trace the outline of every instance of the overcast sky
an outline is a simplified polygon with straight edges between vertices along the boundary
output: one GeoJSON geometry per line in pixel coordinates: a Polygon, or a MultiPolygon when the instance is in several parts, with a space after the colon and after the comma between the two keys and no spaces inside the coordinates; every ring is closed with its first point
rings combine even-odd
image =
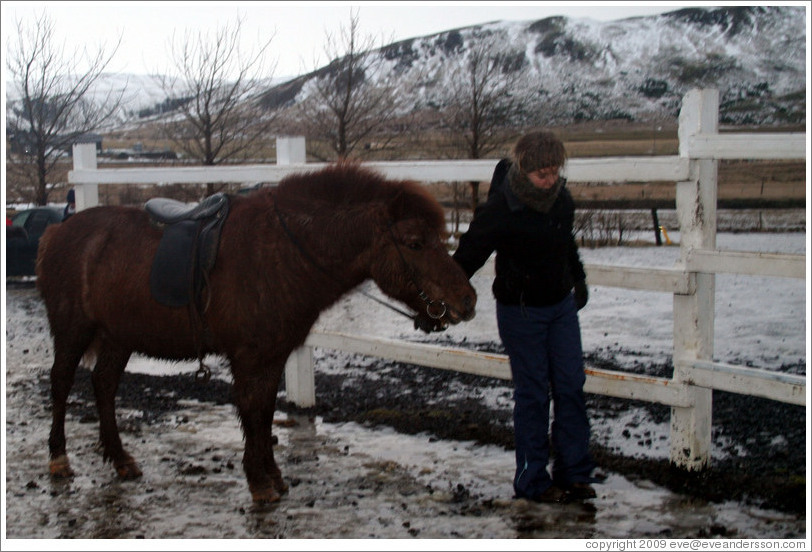
{"type": "Polygon", "coordinates": [[[656,2],[301,2],[172,2],[32,2],[4,1],[2,5],[3,49],[16,35],[16,20],[30,20],[45,10],[55,22],[60,44],[64,39],[67,52],[86,45],[93,51],[105,44],[110,52],[120,36],[121,45],[109,68],[112,72],[147,74],[166,70],[165,56],[173,33],[183,34],[187,29],[211,31],[242,16],[244,46],[246,50],[273,35],[268,60],[276,63],[275,76],[293,76],[305,73],[327,62],[323,46],[326,32],[336,33],[348,23],[351,10],[358,12],[362,34],[396,40],[421,36],[465,26],[499,20],[535,20],[556,15],[607,20],[660,13],[681,8],[692,3],[656,2]]]}

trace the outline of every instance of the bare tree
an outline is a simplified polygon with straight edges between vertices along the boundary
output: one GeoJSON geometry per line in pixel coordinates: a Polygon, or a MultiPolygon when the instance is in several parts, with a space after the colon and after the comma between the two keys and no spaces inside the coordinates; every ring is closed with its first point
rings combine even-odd
{"type": "MultiPolygon", "coordinates": [[[[521,83],[525,61],[524,53],[507,51],[498,46],[495,38],[486,36],[470,42],[464,54],[465,62],[456,66],[447,77],[444,98],[441,104],[442,123],[450,132],[453,148],[470,159],[480,159],[497,149],[514,135],[515,123],[525,106],[521,83]]],[[[470,182],[473,209],[477,207],[479,182],[470,182]]]]}
{"type": "Polygon", "coordinates": [[[84,50],[71,52],[56,42],[54,22],[45,12],[30,22],[18,21],[16,43],[9,40],[7,66],[19,99],[7,104],[7,139],[10,146],[7,158],[8,169],[33,189],[33,199],[36,204],[45,205],[55,184],[50,178],[59,160],[81,136],[98,130],[113,119],[120,107],[124,91],[111,89],[106,92],[99,90],[100,78],[118,49],[120,40],[108,55],[102,46],[94,53],[84,50]],[[96,94],[96,100],[90,98],[91,92],[96,94]]]}
{"type": "MultiPolygon", "coordinates": [[[[266,54],[274,36],[259,44],[256,50],[245,52],[240,47],[242,19],[238,18],[235,23],[220,28],[213,34],[202,32],[192,33],[187,31],[182,38],[173,37],[169,51],[173,74],[157,76],[157,82],[165,94],[177,108],[178,117],[169,116],[161,126],[165,135],[185,156],[199,161],[205,165],[213,165],[245,158],[256,153],[267,138],[274,121],[274,115],[261,109],[254,98],[262,90],[263,80],[272,77],[273,69],[266,61],[266,54]]],[[[208,192],[214,191],[210,184],[208,192]]]]}
{"type": "Polygon", "coordinates": [[[327,32],[325,53],[331,62],[318,72],[310,84],[312,88],[307,98],[298,105],[298,120],[304,132],[311,140],[311,154],[324,159],[333,155],[343,159],[351,155],[361,156],[370,151],[380,151],[389,145],[395,134],[381,132],[396,121],[402,101],[395,92],[395,88],[387,82],[388,75],[382,74],[382,66],[385,60],[373,51],[379,46],[377,41],[372,35],[362,36],[359,29],[358,11],[350,13],[349,27],[341,26],[338,36],[327,32]],[[318,142],[324,143],[328,154],[314,149],[318,142]]]}

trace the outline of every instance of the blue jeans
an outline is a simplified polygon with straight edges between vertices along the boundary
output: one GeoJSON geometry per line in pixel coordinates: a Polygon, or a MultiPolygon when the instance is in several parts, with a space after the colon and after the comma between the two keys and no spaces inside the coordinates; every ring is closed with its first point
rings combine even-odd
{"type": "Polygon", "coordinates": [[[578,482],[592,482],[591,473],[595,466],[588,451],[590,434],[583,389],[585,381],[579,320],[573,297],[569,296],[555,306],[531,307],[497,303],[497,320],[500,336],[509,357],[514,385],[514,427],[517,467],[514,482],[514,488],[518,497],[534,498],[548,489],[554,482],[562,487],[578,482]],[[548,438],[551,395],[553,406],[552,439],[554,454],[552,478],[547,469],[550,456],[550,442],[548,438]]]}

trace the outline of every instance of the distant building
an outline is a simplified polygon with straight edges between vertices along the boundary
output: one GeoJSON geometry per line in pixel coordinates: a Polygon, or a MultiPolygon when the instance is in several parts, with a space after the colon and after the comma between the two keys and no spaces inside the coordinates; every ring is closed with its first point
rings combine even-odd
{"type": "Polygon", "coordinates": [[[33,141],[31,139],[31,135],[28,131],[12,130],[8,130],[7,134],[9,149],[12,154],[24,154],[31,153],[33,141]]]}
{"type": "MultiPolygon", "coordinates": [[[[11,153],[16,154],[33,154],[34,136],[30,131],[22,130],[9,130],[7,134],[11,153]]],[[[103,143],[103,139],[102,135],[94,133],[84,133],[75,138],[73,141],[67,141],[62,137],[57,137],[53,139],[54,143],[58,144],[59,149],[65,151],[68,155],[72,155],[72,144],[80,144],[95,143],[97,153],[102,152],[103,143]]]]}

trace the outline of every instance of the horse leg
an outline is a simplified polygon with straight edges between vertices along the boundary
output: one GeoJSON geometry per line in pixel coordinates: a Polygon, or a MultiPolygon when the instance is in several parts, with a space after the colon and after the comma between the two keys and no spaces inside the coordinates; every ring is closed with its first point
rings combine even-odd
{"type": "Polygon", "coordinates": [[[93,335],[93,330],[80,331],[77,324],[66,338],[54,337],[54,360],[50,374],[52,406],[52,424],[49,437],[49,472],[51,476],[58,478],[65,478],[73,475],[66,452],[65,422],[68,397],[74,382],[76,369],[92,339],[93,335]]]}
{"type": "Polygon", "coordinates": [[[243,464],[252,498],[256,502],[270,503],[278,501],[288,489],[288,485],[284,482],[274,457],[272,429],[277,391],[283,365],[265,372],[263,376],[257,376],[258,366],[254,364],[253,369],[241,370],[240,365],[232,360],[232,367],[235,380],[234,387],[237,407],[245,438],[245,448],[243,464]],[[252,375],[245,375],[249,370],[252,375]]]}
{"type": "Polygon", "coordinates": [[[126,480],[140,477],[142,473],[135,460],[124,450],[120,438],[116,420],[115,407],[115,395],[122,375],[132,352],[112,343],[108,340],[104,340],[100,346],[98,359],[92,375],[92,380],[100,422],[100,439],[103,450],[103,459],[111,461],[119,477],[126,480]]]}

